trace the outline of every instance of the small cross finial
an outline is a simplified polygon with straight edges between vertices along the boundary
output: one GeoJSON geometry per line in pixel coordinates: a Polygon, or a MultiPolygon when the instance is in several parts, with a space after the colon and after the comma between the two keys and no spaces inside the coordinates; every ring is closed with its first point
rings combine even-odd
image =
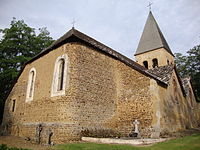
{"type": "Polygon", "coordinates": [[[151,5],[154,3],[149,2],[148,6],[146,7],[149,7],[149,11],[151,11],[151,5]]]}
{"type": "Polygon", "coordinates": [[[72,24],[71,22],[73,29],[76,22],[73,18],[72,24]]]}

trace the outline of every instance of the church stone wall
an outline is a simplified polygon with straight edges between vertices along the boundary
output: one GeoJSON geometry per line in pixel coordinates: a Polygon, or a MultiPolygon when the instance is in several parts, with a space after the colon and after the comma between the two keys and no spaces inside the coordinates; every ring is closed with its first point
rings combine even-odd
{"type": "Polygon", "coordinates": [[[133,127],[132,122],[136,119],[138,119],[140,123],[139,128],[142,136],[150,136],[152,127],[153,115],[153,102],[149,93],[150,79],[137,71],[129,67],[121,62],[84,45],[77,43],[68,43],[52,51],[26,66],[10,94],[6,102],[3,123],[4,126],[11,135],[23,137],[29,137],[33,140],[37,140],[38,136],[43,144],[48,142],[49,131],[53,132],[51,140],[56,143],[62,143],[67,141],[80,139],[82,131],[93,130],[112,130],[126,136],[133,131],[133,127]],[[51,87],[53,76],[55,61],[61,54],[67,54],[69,60],[68,67],[68,81],[65,93],[63,96],[59,96],[51,97],[51,87]],[[33,100],[29,102],[25,102],[29,70],[33,67],[36,69],[36,76],[33,100]],[[12,106],[13,100],[16,100],[16,107],[13,113],[12,111],[12,106]],[[41,127],[40,131],[36,130],[41,123],[41,127]]]}
{"type": "Polygon", "coordinates": [[[150,79],[119,61],[88,47],[78,44],[75,51],[77,58],[77,68],[78,72],[76,85],[78,93],[76,97],[77,103],[79,108],[85,108],[83,109],[77,110],[77,116],[82,116],[77,119],[82,129],[82,131],[87,130],[114,130],[115,132],[119,132],[124,136],[126,136],[133,131],[133,122],[136,118],[141,122],[141,126],[142,134],[146,136],[151,133],[149,129],[151,128],[152,116],[152,102],[149,93],[149,85],[150,79]]]}
{"type": "Polygon", "coordinates": [[[177,78],[175,71],[174,71],[168,87],[166,90],[160,90],[160,95],[164,95],[164,97],[161,101],[161,134],[163,135],[180,130],[182,130],[190,128],[194,128],[198,126],[199,118],[199,106],[196,101],[194,97],[184,96],[177,78]],[[191,103],[193,103],[193,108],[191,104],[191,103]]]}
{"type": "Polygon", "coordinates": [[[130,68],[124,64],[120,63],[117,63],[117,71],[116,76],[117,80],[117,98],[118,96],[117,103],[117,116],[116,114],[117,121],[116,126],[117,124],[117,130],[118,130],[125,134],[130,133],[131,133],[134,127],[133,126],[133,121],[136,119],[140,122],[139,127],[140,133],[142,137],[150,137],[152,129],[153,113],[153,102],[151,98],[150,89],[150,78],[149,78],[130,68]]]}
{"type": "Polygon", "coordinates": [[[74,103],[76,99],[77,89],[72,85],[76,82],[75,78],[77,74],[77,70],[72,67],[76,62],[76,57],[73,52],[73,48],[72,44],[67,44],[54,50],[42,57],[31,63],[26,66],[14,87],[9,96],[6,102],[3,124],[12,125],[11,131],[10,131],[12,135],[27,137],[34,139],[36,138],[36,127],[40,124],[42,124],[41,139],[44,144],[47,138],[47,133],[49,129],[53,130],[52,141],[58,142],[56,141],[62,142],[64,136],[66,140],[71,139],[73,140],[76,136],[77,123],[73,119],[74,115],[73,114],[76,110],[74,103]],[[68,77],[70,81],[69,85],[67,85],[66,92],[65,96],[51,97],[51,88],[53,76],[55,62],[57,58],[61,55],[67,53],[70,62],[68,68],[69,68],[68,77]],[[36,70],[36,75],[35,88],[34,93],[33,100],[29,102],[25,102],[26,98],[26,93],[28,78],[28,73],[33,66],[36,70]],[[12,100],[16,98],[16,108],[14,112],[12,112],[12,100]]]}

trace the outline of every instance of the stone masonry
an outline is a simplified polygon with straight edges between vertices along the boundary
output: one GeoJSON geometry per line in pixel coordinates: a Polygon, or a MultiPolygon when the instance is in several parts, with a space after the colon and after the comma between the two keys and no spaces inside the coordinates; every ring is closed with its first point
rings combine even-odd
{"type": "Polygon", "coordinates": [[[128,135],[133,130],[132,121],[136,119],[140,120],[141,124],[141,133],[145,136],[149,136],[151,133],[153,115],[152,106],[153,102],[149,92],[150,78],[142,74],[119,61],[103,54],[88,46],[78,43],[68,43],[50,52],[37,60],[26,66],[14,87],[6,102],[5,113],[3,121],[4,125],[9,124],[11,134],[17,136],[35,138],[36,127],[40,124],[42,125],[41,140],[44,143],[47,137],[46,133],[49,128],[53,131],[52,141],[56,143],[60,143],[72,140],[79,140],[81,136],[81,131],[88,129],[112,129],[124,135],[128,135]],[[56,58],[63,54],[67,54],[69,58],[68,75],[69,81],[67,85],[65,96],[50,97],[51,85],[54,65],[56,58]],[[28,73],[32,67],[35,67],[37,71],[35,87],[34,99],[30,102],[25,102],[28,73]],[[11,112],[12,103],[12,99],[16,99],[16,112],[11,112]]]}

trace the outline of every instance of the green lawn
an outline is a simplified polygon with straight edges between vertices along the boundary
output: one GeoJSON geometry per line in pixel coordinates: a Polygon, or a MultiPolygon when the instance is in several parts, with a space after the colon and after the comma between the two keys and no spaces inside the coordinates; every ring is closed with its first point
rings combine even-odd
{"type": "Polygon", "coordinates": [[[55,150],[200,150],[200,134],[194,134],[196,135],[188,136],[183,138],[171,140],[164,142],[155,144],[151,146],[139,147],[132,146],[128,145],[120,145],[104,144],[86,143],[79,143],[67,144],[57,145],[55,148],[55,150]]]}

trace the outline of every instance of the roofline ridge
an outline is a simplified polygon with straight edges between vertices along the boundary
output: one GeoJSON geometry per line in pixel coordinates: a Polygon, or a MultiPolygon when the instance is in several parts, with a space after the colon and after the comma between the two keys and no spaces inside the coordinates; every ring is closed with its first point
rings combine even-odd
{"type": "Polygon", "coordinates": [[[156,24],[156,28],[157,27],[161,42],[163,46],[163,48],[165,48],[173,57],[174,55],[171,50],[166,39],[163,34],[156,20],[153,15],[153,13],[151,13],[154,20],[156,24]]]}
{"type": "MultiPolygon", "coordinates": [[[[160,49],[161,48],[163,48],[167,49],[163,46],[153,49],[150,49],[148,52],[160,49]]],[[[147,52],[143,52],[139,53],[135,53],[134,56],[135,56],[146,53],[147,52]]],[[[166,50],[169,54],[171,54],[173,53],[170,53],[170,52],[166,50]]],[[[175,55],[173,55],[173,56],[174,56],[175,55]]]]}
{"type": "Polygon", "coordinates": [[[144,71],[147,70],[141,65],[132,60],[111,48],[98,41],[91,37],[79,31],[74,28],[73,28],[71,29],[61,37],[40,53],[34,57],[30,60],[25,63],[25,65],[34,61],[39,57],[40,57],[48,53],[52,50],[56,48],[58,45],[72,36],[74,36],[79,39],[85,42],[98,49],[102,52],[103,52],[120,61],[133,68],[143,74],[153,78],[159,82],[161,82],[165,84],[167,84],[161,81],[161,80],[157,78],[153,75],[144,71]],[[92,43],[93,42],[95,43],[92,43]]]}
{"type": "Polygon", "coordinates": [[[167,51],[168,52],[173,56],[174,56],[174,55],[171,50],[166,39],[163,34],[156,20],[155,19],[156,24],[159,34],[161,42],[163,46],[163,49],[164,47],[167,51]]]}

